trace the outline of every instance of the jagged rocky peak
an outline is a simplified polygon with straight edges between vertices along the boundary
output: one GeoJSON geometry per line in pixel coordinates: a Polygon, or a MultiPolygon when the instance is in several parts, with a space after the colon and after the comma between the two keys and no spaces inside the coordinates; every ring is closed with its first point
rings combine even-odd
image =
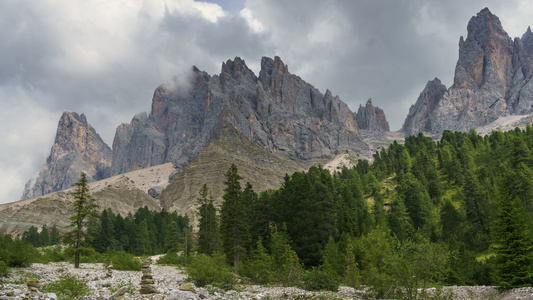
{"type": "Polygon", "coordinates": [[[23,193],[22,199],[35,197],[68,188],[77,181],[81,172],[86,172],[88,181],[95,181],[108,177],[110,169],[112,156],[112,151],[109,147],[100,137],[92,126],[88,123],[84,114],[79,115],[74,112],[64,112],[60,118],[56,134],[55,141],[50,154],[36,179],[28,182],[23,193]]]}
{"type": "Polygon", "coordinates": [[[171,85],[161,85],[154,94],[151,113],[137,122],[119,126],[115,140],[112,175],[167,162],[173,162],[178,169],[182,169],[226,126],[231,126],[255,143],[271,152],[280,153],[294,159],[305,160],[331,156],[340,151],[363,151],[368,147],[360,139],[352,113],[346,104],[329,92],[325,95],[299,77],[288,72],[288,68],[279,57],[271,58],[263,57],[261,61],[261,70],[258,78],[247,66],[243,59],[237,57],[222,63],[221,74],[212,76],[195,68],[189,76],[182,76],[187,84],[179,84],[180,77],[171,85]],[[172,90],[167,86],[178,86],[172,90]]]}
{"type": "Polygon", "coordinates": [[[437,135],[441,134],[443,130],[464,131],[486,125],[505,115],[520,115],[533,114],[533,34],[529,27],[521,38],[511,39],[505,31],[498,17],[491,13],[489,9],[485,8],[476,15],[472,17],[467,26],[468,32],[466,39],[461,37],[459,43],[459,58],[456,65],[453,85],[447,90],[439,81],[435,80],[429,83],[421,94],[417,101],[411,108],[403,126],[403,131],[408,135],[424,132],[437,135]]]}
{"type": "Polygon", "coordinates": [[[423,91],[420,94],[415,104],[410,107],[407,117],[403,125],[402,130],[404,132],[408,135],[414,135],[420,132],[432,132],[432,119],[430,117],[438,105],[444,94],[446,93],[447,89],[438,78],[428,81],[423,91]]]}
{"type": "Polygon", "coordinates": [[[384,111],[378,107],[376,107],[372,104],[372,100],[369,98],[365,105],[365,106],[360,105],[358,110],[356,114],[354,114],[355,120],[357,124],[359,129],[382,132],[389,132],[390,130],[389,124],[386,118],[384,111]]]}
{"type": "Polygon", "coordinates": [[[466,40],[461,37],[459,44],[459,57],[456,68],[453,88],[467,88],[465,89],[479,88],[484,85],[489,85],[494,88],[502,89],[503,93],[507,89],[512,77],[512,66],[513,44],[512,40],[504,30],[498,17],[491,13],[489,9],[485,8],[470,20],[467,27],[468,33],[466,40]]]}

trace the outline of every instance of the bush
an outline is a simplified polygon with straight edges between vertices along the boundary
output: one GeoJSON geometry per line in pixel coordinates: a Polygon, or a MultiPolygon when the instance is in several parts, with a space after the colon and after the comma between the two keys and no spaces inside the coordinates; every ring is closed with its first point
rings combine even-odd
{"type": "Polygon", "coordinates": [[[179,265],[181,265],[183,261],[183,257],[179,256],[176,252],[170,251],[163,256],[158,259],[157,264],[179,265]]]}
{"type": "Polygon", "coordinates": [[[27,243],[20,240],[14,240],[8,247],[8,259],[7,264],[11,267],[28,267],[30,264],[39,260],[41,255],[37,249],[31,245],[27,243]]]}
{"type": "Polygon", "coordinates": [[[0,261],[0,277],[4,277],[8,275],[11,271],[10,269],[4,261],[0,261]]]}
{"type": "Polygon", "coordinates": [[[59,280],[48,284],[43,288],[43,291],[48,292],[56,293],[58,297],[78,298],[85,295],[90,292],[90,288],[85,281],[77,279],[74,275],[65,275],[61,276],[59,280]]]}
{"type": "Polygon", "coordinates": [[[215,253],[212,257],[205,254],[200,254],[192,259],[190,264],[187,269],[189,281],[193,281],[196,285],[202,287],[208,284],[225,289],[229,289],[233,287],[236,282],[234,273],[231,272],[231,268],[225,263],[224,255],[215,253]]]}
{"type": "Polygon", "coordinates": [[[123,251],[113,252],[107,253],[104,262],[107,265],[112,262],[114,270],[124,270],[137,271],[141,271],[142,266],[142,262],[136,257],[131,254],[127,253],[123,251]]]}
{"type": "Polygon", "coordinates": [[[38,261],[42,263],[57,262],[66,261],[66,258],[67,259],[65,254],[62,250],[60,245],[56,245],[58,246],[43,248],[42,251],[42,258],[38,261]]]}
{"type": "Polygon", "coordinates": [[[340,279],[329,263],[325,262],[322,266],[313,268],[304,272],[301,277],[305,289],[313,291],[324,290],[330,291],[337,292],[340,284],[340,279]]]}
{"type": "Polygon", "coordinates": [[[257,244],[257,247],[249,258],[245,260],[241,269],[241,274],[249,278],[254,282],[260,284],[267,284],[273,281],[274,276],[273,267],[274,262],[272,258],[266,251],[260,239],[257,244]]]}

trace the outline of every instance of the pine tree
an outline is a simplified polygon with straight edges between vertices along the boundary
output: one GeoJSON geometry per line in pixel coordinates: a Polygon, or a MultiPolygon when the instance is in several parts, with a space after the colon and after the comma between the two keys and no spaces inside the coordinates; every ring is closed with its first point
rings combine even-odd
{"type": "Polygon", "coordinates": [[[453,205],[450,200],[446,199],[441,209],[440,214],[440,218],[442,229],[442,237],[445,241],[451,238],[457,238],[461,237],[463,219],[461,215],[453,205]]]}
{"type": "Polygon", "coordinates": [[[360,272],[355,259],[354,250],[354,246],[352,241],[348,241],[348,243],[345,252],[345,258],[344,262],[345,270],[344,278],[345,280],[345,284],[351,287],[356,288],[359,286],[359,282],[360,272]]]}
{"type": "Polygon", "coordinates": [[[103,253],[109,248],[112,250],[117,250],[117,243],[115,239],[114,229],[113,214],[110,208],[102,211],[99,222],[98,231],[96,235],[93,243],[94,247],[97,252],[103,253]]]}
{"type": "Polygon", "coordinates": [[[494,234],[498,245],[496,249],[496,256],[495,281],[497,285],[506,288],[512,288],[526,286],[530,286],[533,279],[533,242],[525,208],[522,202],[517,198],[511,198],[507,187],[507,183],[502,178],[500,181],[500,198],[497,221],[494,234]]]}
{"type": "Polygon", "coordinates": [[[44,247],[50,245],[50,238],[47,226],[44,224],[41,229],[41,231],[39,234],[39,242],[40,246],[44,247]]]}
{"type": "Polygon", "coordinates": [[[337,245],[332,237],[330,237],[324,249],[323,253],[322,262],[323,264],[327,261],[331,266],[335,273],[339,276],[343,276],[344,274],[343,257],[339,250],[337,245]]]}
{"type": "Polygon", "coordinates": [[[224,190],[223,201],[221,209],[221,223],[220,227],[224,253],[229,261],[233,264],[235,272],[238,272],[239,261],[244,257],[250,241],[249,222],[247,215],[247,209],[243,199],[241,186],[239,180],[243,178],[238,175],[238,169],[233,163],[226,173],[224,183],[226,187],[224,190]]]}
{"type": "Polygon", "coordinates": [[[205,183],[199,191],[199,198],[197,198],[198,203],[200,204],[199,211],[200,218],[199,219],[198,246],[198,252],[210,255],[219,250],[219,230],[218,221],[216,213],[216,209],[214,205],[212,196],[205,183]]]}
{"type": "Polygon", "coordinates": [[[463,189],[463,197],[466,216],[466,221],[469,226],[469,231],[472,236],[470,240],[470,244],[477,245],[481,248],[486,248],[490,241],[490,211],[491,206],[487,195],[480,185],[476,175],[475,175],[473,170],[469,169],[466,173],[463,189]]]}
{"type": "Polygon", "coordinates": [[[51,230],[50,237],[50,244],[52,245],[56,245],[60,243],[61,242],[59,233],[57,229],[56,225],[54,225],[51,230]]]}
{"type": "Polygon", "coordinates": [[[99,206],[94,203],[94,199],[89,192],[86,176],[86,174],[82,172],[78,181],[74,185],[77,187],[73,193],[74,199],[75,197],[74,206],[75,214],[70,217],[71,222],[69,226],[73,228],[72,230],[66,233],[66,236],[70,238],[71,241],[70,250],[74,252],[75,260],[75,268],[79,268],[80,258],[81,251],[88,250],[86,243],[91,238],[87,233],[87,222],[91,219],[95,220],[99,216],[95,209],[99,206]]]}
{"type": "Polygon", "coordinates": [[[22,240],[28,243],[33,245],[34,247],[38,247],[40,246],[40,242],[39,235],[37,227],[36,227],[32,225],[28,230],[24,232],[22,236],[22,240]]]}
{"type": "Polygon", "coordinates": [[[135,238],[136,243],[135,243],[137,247],[136,246],[135,253],[137,255],[146,255],[151,254],[152,250],[151,246],[150,235],[148,228],[148,223],[146,219],[145,219],[140,222],[140,224],[136,226],[136,233],[135,231],[136,240],[135,238]]]}
{"type": "Polygon", "coordinates": [[[302,270],[302,266],[300,265],[298,257],[296,253],[291,247],[289,237],[286,232],[286,228],[284,226],[279,230],[275,227],[272,234],[270,246],[271,250],[271,254],[273,262],[273,266],[275,281],[287,286],[298,283],[302,270]]]}
{"type": "Polygon", "coordinates": [[[249,258],[245,261],[243,273],[246,276],[256,283],[263,284],[267,284],[271,282],[274,276],[273,267],[273,260],[263,245],[261,237],[259,238],[256,247],[251,254],[249,258]]]}
{"type": "Polygon", "coordinates": [[[166,243],[165,248],[166,248],[168,252],[172,252],[175,253],[179,251],[179,246],[181,238],[181,233],[176,222],[177,221],[170,221],[172,222],[168,225],[168,229],[167,231],[168,235],[166,238],[166,243]]]}

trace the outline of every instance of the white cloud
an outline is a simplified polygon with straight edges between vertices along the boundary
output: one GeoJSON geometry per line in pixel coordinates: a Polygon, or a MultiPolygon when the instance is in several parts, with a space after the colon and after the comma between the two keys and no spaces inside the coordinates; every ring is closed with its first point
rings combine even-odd
{"type": "Polygon", "coordinates": [[[247,8],[243,8],[239,13],[240,16],[245,19],[248,25],[254,32],[259,33],[264,32],[265,28],[257,18],[255,18],[251,10],[247,8]]]}
{"type": "Polygon", "coordinates": [[[22,194],[24,185],[42,166],[49,153],[53,142],[58,120],[61,114],[60,112],[51,112],[46,108],[42,107],[31,98],[41,98],[44,95],[30,94],[20,87],[10,87],[8,88],[0,88],[0,100],[3,108],[0,112],[0,117],[2,124],[0,135],[2,142],[2,151],[0,151],[0,199],[0,203],[18,200],[22,194]]]}

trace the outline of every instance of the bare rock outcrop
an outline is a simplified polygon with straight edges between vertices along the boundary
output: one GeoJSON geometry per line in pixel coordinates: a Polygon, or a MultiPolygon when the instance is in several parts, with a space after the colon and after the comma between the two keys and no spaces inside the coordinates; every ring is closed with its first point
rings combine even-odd
{"type": "Polygon", "coordinates": [[[455,130],[464,131],[491,123],[503,116],[533,114],[533,38],[533,34],[529,27],[523,37],[512,40],[504,30],[498,17],[491,13],[486,7],[469,21],[467,39],[461,37],[459,43],[459,58],[456,65],[453,85],[447,90],[438,79],[430,81],[416,102],[411,108],[402,128],[406,135],[411,135],[423,132],[434,134],[440,134],[444,130],[455,130]]]}
{"type": "Polygon", "coordinates": [[[357,112],[358,113],[354,113],[354,117],[359,129],[381,132],[389,132],[390,130],[389,124],[386,118],[384,111],[378,107],[374,107],[370,98],[363,107],[361,104],[357,112]]]}
{"type": "Polygon", "coordinates": [[[299,77],[289,73],[288,68],[279,57],[272,58],[262,57],[261,70],[258,77],[249,69],[240,57],[222,63],[221,74],[212,76],[194,67],[188,76],[173,79],[157,88],[153,96],[152,109],[149,115],[141,114],[135,116],[130,124],[123,124],[118,127],[113,146],[113,163],[110,174],[117,174],[167,162],[173,162],[178,169],[183,169],[212,139],[217,137],[225,126],[231,126],[256,144],[272,153],[278,153],[297,160],[307,160],[330,157],[341,151],[361,152],[368,151],[368,147],[360,138],[354,117],[347,105],[329,91],[323,94],[299,77]]]}
{"type": "Polygon", "coordinates": [[[69,188],[78,180],[81,172],[86,172],[88,182],[96,181],[108,177],[111,165],[112,155],[112,151],[96,132],[94,128],[88,123],[84,114],[79,115],[74,112],[64,112],[59,121],[54,144],[50,154],[36,179],[28,182],[23,193],[22,199],[36,197],[57,191],[69,188]]]}

